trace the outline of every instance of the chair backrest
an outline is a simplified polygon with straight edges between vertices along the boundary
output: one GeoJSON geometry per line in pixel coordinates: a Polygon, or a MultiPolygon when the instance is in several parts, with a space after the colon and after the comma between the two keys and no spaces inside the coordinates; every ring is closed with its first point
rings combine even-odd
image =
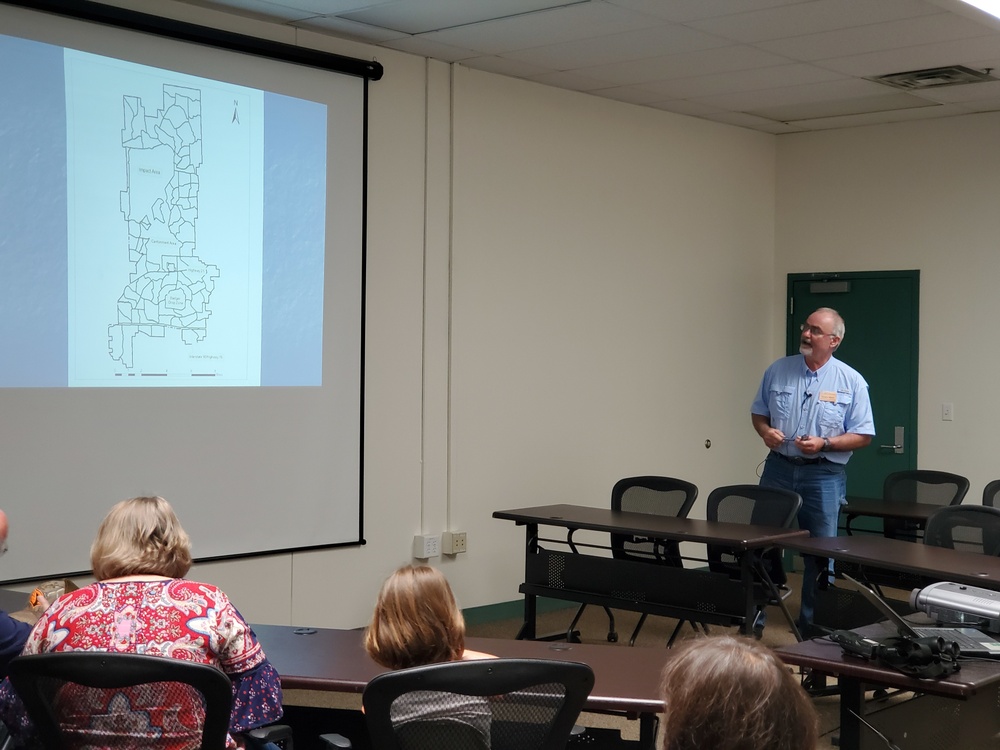
{"type": "Polygon", "coordinates": [[[1000,508],[971,505],[945,506],[934,512],[928,519],[924,535],[924,544],[991,555],[1000,555],[1000,508]]]}
{"type": "MultiPolygon", "coordinates": [[[[612,510],[685,518],[697,498],[698,490],[694,484],[677,478],[657,476],[638,476],[621,479],[613,487],[611,501],[612,510]]],[[[677,566],[681,565],[678,543],[668,540],[656,541],[629,535],[611,534],[611,547],[615,558],[646,562],[663,563],[677,566]]]]}
{"type": "Polygon", "coordinates": [[[73,750],[93,747],[119,750],[197,748],[204,750],[223,750],[226,746],[232,699],[231,680],[216,667],[169,658],[125,653],[75,651],[19,656],[9,665],[9,679],[20,697],[44,747],[50,750],[73,750]]]}
{"type": "Polygon", "coordinates": [[[984,489],[982,499],[982,505],[989,507],[1000,507],[1000,503],[996,502],[998,494],[1000,496],[1000,479],[989,482],[984,489]]]}
{"type": "Polygon", "coordinates": [[[969,490],[970,484],[969,480],[963,476],[948,472],[929,470],[908,470],[891,473],[885,479],[883,485],[883,499],[900,502],[913,502],[925,504],[952,505],[960,504],[969,490]]]}
{"type": "Polygon", "coordinates": [[[710,493],[707,503],[707,519],[713,521],[760,525],[784,528],[789,528],[795,518],[802,503],[802,497],[794,491],[753,485],[731,485],[717,488],[710,493]]]}
{"type": "MultiPolygon", "coordinates": [[[[787,528],[791,526],[802,504],[802,497],[797,493],[790,490],[752,485],[732,485],[716,488],[710,494],[707,501],[706,519],[716,521],[787,528]]],[[[708,568],[715,572],[727,572],[734,577],[739,576],[739,568],[734,557],[729,550],[713,545],[707,545],[708,568]]],[[[784,577],[780,565],[780,552],[774,549],[767,563],[772,580],[776,583],[783,582],[784,577]]]]}
{"type": "Polygon", "coordinates": [[[372,747],[385,750],[563,750],[576,720],[594,684],[594,674],[589,666],[581,663],[533,659],[483,659],[430,665],[384,673],[370,681],[363,692],[363,704],[372,747]]]}
{"type": "MultiPolygon", "coordinates": [[[[885,479],[883,485],[883,499],[898,502],[909,502],[947,506],[961,504],[970,486],[969,480],[963,476],[947,472],[931,470],[907,470],[891,473],[885,479]]],[[[919,538],[919,524],[907,520],[887,518],[883,520],[883,535],[890,538],[913,540],[919,538]]]]}

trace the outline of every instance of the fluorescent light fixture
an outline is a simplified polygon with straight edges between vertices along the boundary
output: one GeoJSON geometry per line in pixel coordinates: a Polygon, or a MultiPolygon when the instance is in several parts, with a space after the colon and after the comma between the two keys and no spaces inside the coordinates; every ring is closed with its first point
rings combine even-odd
{"type": "Polygon", "coordinates": [[[962,1],[987,13],[995,17],[1000,18],[1000,0],[962,0],[962,1]]]}

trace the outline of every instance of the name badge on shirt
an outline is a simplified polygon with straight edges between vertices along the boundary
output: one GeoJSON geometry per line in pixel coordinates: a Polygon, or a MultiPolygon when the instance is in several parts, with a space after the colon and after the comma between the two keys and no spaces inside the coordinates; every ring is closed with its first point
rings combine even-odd
{"type": "Polygon", "coordinates": [[[837,395],[835,391],[821,391],[819,395],[819,401],[823,402],[836,403],[836,397],[837,395]]]}

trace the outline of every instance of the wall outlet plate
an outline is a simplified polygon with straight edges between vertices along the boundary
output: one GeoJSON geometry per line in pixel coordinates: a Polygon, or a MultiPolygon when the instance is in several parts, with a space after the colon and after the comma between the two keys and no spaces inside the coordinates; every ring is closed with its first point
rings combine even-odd
{"type": "Polygon", "coordinates": [[[442,535],[442,553],[452,555],[467,552],[467,532],[444,532],[442,535]]]}
{"type": "Polygon", "coordinates": [[[426,559],[439,556],[441,554],[440,537],[436,535],[415,535],[413,542],[413,548],[412,553],[413,557],[420,559],[426,559]]]}

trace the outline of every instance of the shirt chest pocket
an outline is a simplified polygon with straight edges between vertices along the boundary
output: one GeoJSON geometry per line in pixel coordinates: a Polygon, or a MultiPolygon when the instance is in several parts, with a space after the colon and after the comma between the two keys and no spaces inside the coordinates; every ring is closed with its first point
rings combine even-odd
{"type": "Polygon", "coordinates": [[[820,420],[820,425],[826,435],[829,431],[839,435],[845,431],[845,421],[852,402],[852,394],[848,392],[836,392],[836,402],[821,401],[820,420]]]}
{"type": "Polygon", "coordinates": [[[794,397],[794,389],[789,387],[774,387],[769,390],[769,402],[772,418],[776,416],[780,419],[789,419],[792,413],[794,397]]]}

